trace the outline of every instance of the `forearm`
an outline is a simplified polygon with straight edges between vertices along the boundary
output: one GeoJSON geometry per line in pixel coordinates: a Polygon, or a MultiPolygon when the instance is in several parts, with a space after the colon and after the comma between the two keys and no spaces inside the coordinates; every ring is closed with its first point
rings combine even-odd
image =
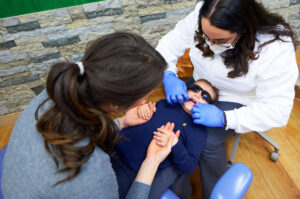
{"type": "Polygon", "coordinates": [[[157,170],[160,163],[154,159],[146,158],[143,162],[140,168],[136,177],[135,181],[143,183],[149,185],[153,184],[152,183],[157,170]]]}

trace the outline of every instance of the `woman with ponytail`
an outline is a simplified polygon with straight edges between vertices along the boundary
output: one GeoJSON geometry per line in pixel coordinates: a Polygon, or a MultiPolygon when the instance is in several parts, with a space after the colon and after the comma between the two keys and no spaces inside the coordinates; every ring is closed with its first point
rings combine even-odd
{"type": "MultiPolygon", "coordinates": [[[[87,49],[82,61],[77,63],[65,62],[55,64],[51,69],[48,76],[45,90],[30,102],[16,123],[10,139],[3,164],[2,188],[5,198],[20,198],[24,199],[39,198],[92,198],[115,199],[119,198],[118,191],[118,186],[116,174],[112,167],[110,159],[115,145],[122,138],[118,134],[118,129],[147,122],[137,117],[136,106],[142,103],[155,87],[161,82],[166,63],[164,59],[143,39],[137,35],[126,33],[113,33],[105,36],[93,42],[87,49]],[[109,113],[120,113],[126,112],[124,116],[113,121],[109,113]]],[[[126,197],[131,198],[147,198],[150,186],[159,164],[169,154],[174,138],[170,138],[168,146],[162,148],[151,141],[146,157],[126,197]]],[[[174,131],[166,126],[165,130],[174,131]]]]}
{"type": "Polygon", "coordinates": [[[295,43],[294,34],[289,24],[279,15],[268,11],[255,0],[205,0],[199,2],[193,11],[182,20],[177,23],[176,27],[162,38],[159,42],[157,49],[168,63],[168,68],[164,75],[163,81],[166,93],[166,97],[169,103],[178,103],[182,104],[184,100],[188,102],[187,85],[176,76],[177,69],[176,65],[178,58],[184,54],[185,50],[190,48],[189,55],[194,68],[193,77],[187,84],[199,79],[206,79],[219,90],[219,102],[215,105],[197,103],[192,110],[192,115],[194,123],[207,126],[207,135],[206,146],[201,154],[199,164],[201,173],[202,187],[204,198],[209,198],[212,189],[219,178],[227,169],[225,142],[234,133],[246,133],[252,131],[265,131],[275,127],[280,127],[287,124],[293,106],[294,92],[294,86],[297,80],[298,72],[295,54],[295,43]]]}

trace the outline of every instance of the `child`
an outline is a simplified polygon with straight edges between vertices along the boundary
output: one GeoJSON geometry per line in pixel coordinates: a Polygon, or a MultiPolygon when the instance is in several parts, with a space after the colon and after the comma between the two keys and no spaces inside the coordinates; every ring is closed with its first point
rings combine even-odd
{"type": "MultiPolygon", "coordinates": [[[[160,100],[156,105],[156,111],[154,107],[156,104],[145,104],[140,107],[138,111],[140,116],[144,119],[150,119],[147,123],[140,125],[126,128],[121,130],[119,133],[129,139],[118,143],[116,149],[121,159],[130,167],[137,172],[144,158],[147,151],[147,147],[152,139],[155,130],[154,137],[159,145],[165,145],[170,135],[167,131],[163,131],[157,128],[169,122],[175,123],[167,125],[175,125],[174,133],[180,131],[180,136],[179,138],[173,147],[171,153],[159,166],[159,172],[156,176],[152,187],[156,187],[150,190],[149,198],[158,198],[168,187],[161,187],[160,184],[166,184],[164,183],[159,183],[158,177],[163,170],[168,167],[173,166],[179,171],[177,175],[184,174],[191,174],[196,168],[201,151],[205,144],[206,138],[206,131],[205,127],[199,125],[195,125],[190,115],[191,110],[196,103],[213,103],[217,101],[217,91],[210,83],[205,80],[199,80],[188,87],[189,101],[184,102],[182,105],[176,104],[172,105],[168,104],[166,100],[160,100]],[[155,193],[151,190],[156,190],[155,193]]],[[[166,179],[170,181],[169,185],[172,185],[175,179],[166,179]]]]}

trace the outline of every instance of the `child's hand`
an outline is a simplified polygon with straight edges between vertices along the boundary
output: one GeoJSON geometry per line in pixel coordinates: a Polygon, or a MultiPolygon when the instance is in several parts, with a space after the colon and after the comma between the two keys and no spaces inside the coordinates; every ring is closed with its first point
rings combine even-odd
{"type": "MultiPolygon", "coordinates": [[[[172,123],[168,122],[166,125],[159,128],[154,132],[154,136],[152,137],[156,140],[156,144],[163,147],[167,145],[168,143],[168,141],[172,135],[174,135],[173,131],[174,127],[174,123],[172,123]]],[[[180,132],[178,129],[175,134],[176,135],[174,139],[173,140],[172,145],[173,147],[176,143],[177,145],[179,134],[180,136],[180,132]]]]}
{"type": "Polygon", "coordinates": [[[152,103],[150,100],[150,102],[142,105],[138,107],[138,116],[143,119],[148,121],[149,120],[151,119],[153,114],[156,110],[156,106],[155,108],[156,103],[152,103]]]}

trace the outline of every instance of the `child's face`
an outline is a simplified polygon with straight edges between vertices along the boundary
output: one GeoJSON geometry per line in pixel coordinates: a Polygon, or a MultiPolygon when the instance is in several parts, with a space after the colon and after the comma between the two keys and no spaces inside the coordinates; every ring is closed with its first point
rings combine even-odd
{"type": "MultiPolygon", "coordinates": [[[[193,108],[196,103],[202,103],[206,104],[210,103],[206,101],[201,94],[202,94],[203,90],[202,92],[201,90],[197,92],[190,90],[187,91],[189,97],[189,101],[187,101],[183,103],[183,107],[186,112],[190,112],[192,108],[193,108]]],[[[199,86],[204,90],[208,92],[212,100],[216,99],[216,94],[214,90],[207,82],[203,81],[198,81],[193,84],[195,84],[199,86]]]]}

